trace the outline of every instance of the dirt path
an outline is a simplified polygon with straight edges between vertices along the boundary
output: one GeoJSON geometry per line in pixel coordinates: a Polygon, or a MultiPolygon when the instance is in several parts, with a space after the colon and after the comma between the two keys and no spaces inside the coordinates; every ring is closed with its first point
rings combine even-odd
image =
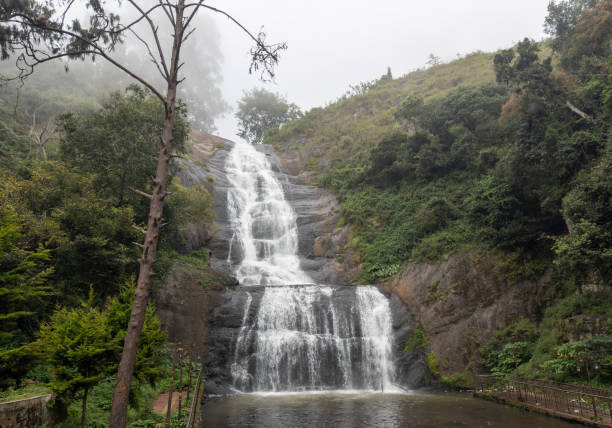
{"type": "MultiPolygon", "coordinates": [[[[162,393],[154,400],[153,405],[153,412],[160,414],[166,414],[167,410],[168,400],[168,393],[162,393]]],[[[172,395],[172,399],[171,410],[174,411],[178,410],[178,402],[179,394],[175,391],[172,395]]],[[[182,398],[183,409],[184,408],[187,395],[186,391],[183,391],[182,398]]],[[[190,397],[192,395],[190,392],[190,397]]]]}

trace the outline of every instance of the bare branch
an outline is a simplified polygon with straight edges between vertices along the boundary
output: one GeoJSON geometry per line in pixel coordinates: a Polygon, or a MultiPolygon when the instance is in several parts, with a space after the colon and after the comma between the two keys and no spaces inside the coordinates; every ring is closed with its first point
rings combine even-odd
{"type": "Polygon", "coordinates": [[[155,65],[159,72],[162,76],[164,79],[168,80],[169,77],[166,69],[162,70],[159,63],[150,48],[150,47],[146,41],[134,31],[130,29],[131,33],[144,45],[147,50],[149,56],[151,60],[155,65]]]}
{"type": "Polygon", "coordinates": [[[186,5],[185,7],[201,6],[225,16],[241,29],[255,42],[255,46],[250,51],[252,60],[249,69],[249,73],[257,72],[261,69],[260,79],[265,81],[273,79],[275,75],[273,70],[275,65],[279,62],[279,52],[287,49],[286,43],[282,43],[267,45],[265,41],[266,34],[261,30],[256,37],[231,15],[224,11],[209,5],[200,2],[186,5]]]}
{"type": "Polygon", "coordinates": [[[195,6],[194,10],[193,10],[188,18],[185,23],[183,27],[185,29],[187,28],[201,6],[202,6],[204,2],[205,1],[201,0],[196,4],[189,7],[191,7],[195,6]]]}
{"type": "Polygon", "coordinates": [[[144,197],[149,198],[147,199],[152,199],[153,197],[153,196],[147,193],[140,190],[136,189],[132,187],[129,187],[130,190],[135,193],[144,197]]]}
{"type": "MultiPolygon", "coordinates": [[[[175,7],[176,6],[170,3],[166,0],[163,7],[164,7],[165,11],[167,7],[167,12],[168,12],[170,16],[170,20],[174,26],[175,24],[176,26],[176,15],[175,15],[173,10],[175,7]]],[[[162,3],[162,0],[160,0],[160,3],[162,3]]]]}
{"type": "MultiPolygon", "coordinates": [[[[34,47],[29,40],[23,43],[22,48],[35,60],[35,64],[28,64],[22,56],[24,62],[32,71],[34,66],[44,62],[66,56],[73,57],[88,54],[101,56],[120,69],[145,86],[163,102],[165,103],[165,97],[150,83],[130,70],[114,59],[104,50],[104,48],[97,44],[99,37],[91,39],[87,39],[72,31],[59,28],[48,29],[45,25],[38,22],[23,14],[15,14],[4,22],[13,22],[24,26],[41,30],[50,30],[57,34],[72,38],[90,47],[92,51],[88,50],[84,50],[77,52],[70,52],[54,55],[50,55],[34,47]],[[45,59],[36,57],[36,52],[40,55],[45,55],[45,59]]],[[[26,76],[32,73],[30,71],[26,76]]],[[[24,75],[19,77],[23,79],[24,75]]]]}
{"type": "Polygon", "coordinates": [[[567,102],[566,100],[566,104],[570,109],[570,110],[589,122],[593,122],[593,118],[591,116],[584,112],[574,105],[568,100],[567,102]]]}
{"type": "Polygon", "coordinates": [[[182,41],[184,42],[195,32],[196,28],[191,29],[183,38],[182,41]]]}
{"type": "Polygon", "coordinates": [[[144,19],[149,19],[149,16],[151,12],[160,7],[164,8],[163,7],[163,5],[159,4],[152,7],[145,12],[141,12],[141,16],[127,25],[122,27],[119,31],[113,32],[116,34],[126,31],[140,22],[144,19]]]}
{"type": "Polygon", "coordinates": [[[61,28],[65,27],[64,26],[65,18],[68,12],[72,6],[75,0],[70,0],[68,4],[62,14],[61,21],[61,28]]]}
{"type": "Polygon", "coordinates": [[[174,16],[171,13],[171,9],[169,12],[166,8],[167,5],[162,3],[162,0],[159,0],[159,3],[162,8],[162,9],[168,18],[171,24],[174,26],[175,24],[174,16]]]}
{"type": "MultiPolygon", "coordinates": [[[[132,0],[127,1],[142,14],[143,14],[148,22],[153,34],[156,44],[161,63],[165,73],[165,76],[169,76],[169,74],[165,58],[158,35],[158,27],[154,23],[150,17],[144,12],[136,2],[132,0]]],[[[154,7],[160,7],[158,5],[154,7]]]]}

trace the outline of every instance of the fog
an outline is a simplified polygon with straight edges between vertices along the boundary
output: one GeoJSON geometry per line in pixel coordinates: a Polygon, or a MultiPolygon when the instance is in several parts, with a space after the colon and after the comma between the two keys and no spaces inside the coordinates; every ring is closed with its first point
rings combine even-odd
{"type": "MultiPolygon", "coordinates": [[[[187,102],[193,126],[232,139],[236,139],[237,125],[232,111],[243,92],[259,85],[279,93],[305,110],[331,102],[345,92],[350,85],[380,77],[390,66],[395,78],[425,66],[429,55],[433,54],[445,61],[479,50],[490,51],[510,47],[526,36],[540,41],[544,37],[543,26],[548,0],[440,0],[433,2],[410,0],[380,0],[374,3],[361,0],[307,1],[267,0],[226,0],[210,4],[225,10],[255,34],[263,27],[270,42],[286,42],[289,50],[282,52],[275,82],[263,83],[248,73],[252,41],[244,32],[222,15],[202,9],[193,25],[198,28],[185,45],[182,54],[185,65],[182,71],[185,78],[179,95],[187,102]]],[[[34,80],[38,86],[63,87],[71,82],[85,81],[96,88],[97,95],[125,87],[130,81],[125,74],[99,59],[93,66],[89,61],[71,63],[72,76],[64,76],[56,71],[63,65],[48,66],[54,73],[37,70],[34,80]]],[[[115,54],[162,90],[163,84],[143,45],[131,35],[115,54]]],[[[126,25],[136,15],[130,5],[123,2],[117,11],[126,25]]],[[[166,45],[170,44],[168,20],[161,14],[153,17],[159,23],[166,45]]],[[[144,21],[139,28],[139,34],[150,34],[144,21]]],[[[73,14],[82,18],[87,12],[76,7],[73,14]]]]}
{"type": "MultiPolygon", "coordinates": [[[[39,114],[45,112],[44,117],[53,116],[64,110],[82,111],[97,108],[111,92],[123,89],[136,81],[110,63],[99,57],[94,62],[89,58],[82,60],[57,60],[36,66],[32,75],[23,82],[15,81],[1,88],[1,95],[12,105],[18,103],[26,115],[31,116],[34,109],[39,114]],[[33,105],[38,98],[38,107],[33,105]]],[[[214,122],[222,113],[229,110],[229,106],[224,100],[221,89],[223,55],[217,26],[210,14],[200,13],[191,24],[197,29],[182,46],[182,54],[184,65],[181,69],[181,76],[186,82],[179,87],[178,95],[187,105],[188,116],[192,127],[203,130],[214,131],[214,122]]],[[[143,41],[154,49],[154,40],[147,22],[143,21],[134,27],[138,38],[133,34],[127,32],[124,42],[116,46],[110,56],[150,83],[161,93],[165,93],[165,82],[151,60],[143,41]]],[[[152,18],[159,27],[160,40],[169,63],[172,43],[170,22],[159,9],[157,14],[152,14],[152,18]]],[[[108,2],[109,10],[119,14],[125,26],[140,16],[134,8],[125,2],[120,3],[108,2]]],[[[72,19],[79,19],[86,27],[91,13],[81,2],[74,5],[69,16],[72,19]]],[[[4,76],[15,76],[18,72],[15,64],[19,51],[8,60],[0,62],[0,73],[4,76]]]]}
{"type": "MultiPolygon", "coordinates": [[[[224,56],[221,90],[225,98],[233,108],[244,90],[257,85],[282,94],[304,109],[325,105],[345,92],[349,85],[378,78],[390,66],[395,78],[425,65],[430,52],[447,61],[476,50],[491,51],[509,47],[526,36],[539,40],[544,37],[543,26],[548,0],[442,0],[434,1],[412,0],[381,0],[374,2],[361,0],[307,1],[268,0],[264,1],[242,0],[225,0],[215,4],[230,13],[255,32],[263,25],[271,41],[287,41],[288,49],[281,58],[275,84],[262,84],[253,76],[248,75],[248,51],[250,44],[248,38],[226,19],[220,16],[213,16],[221,37],[221,50],[224,56]]],[[[236,123],[232,113],[216,123],[219,135],[232,139],[236,132],[236,123]]]]}

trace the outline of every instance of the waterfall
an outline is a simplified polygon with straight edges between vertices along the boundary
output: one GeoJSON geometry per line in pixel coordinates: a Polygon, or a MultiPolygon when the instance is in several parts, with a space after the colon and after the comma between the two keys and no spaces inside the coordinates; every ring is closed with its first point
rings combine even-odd
{"type": "Polygon", "coordinates": [[[245,307],[242,323],[233,352],[232,374],[234,387],[240,391],[275,392],[314,390],[364,390],[389,391],[393,389],[392,331],[389,301],[374,287],[356,287],[317,285],[301,268],[297,253],[298,235],[295,213],[286,199],[282,186],[273,171],[266,155],[250,144],[236,143],[226,161],[227,178],[231,186],[228,192],[228,212],[233,231],[228,262],[237,254],[240,260],[234,273],[242,286],[266,286],[255,317],[248,317],[253,302],[250,293],[245,307]]]}
{"type": "Polygon", "coordinates": [[[230,153],[226,165],[227,177],[231,187],[228,193],[228,210],[233,232],[228,259],[231,259],[232,251],[239,251],[242,260],[235,273],[241,285],[280,285],[312,283],[311,279],[301,270],[297,250],[298,235],[295,214],[286,199],[281,185],[275,176],[265,155],[257,151],[252,145],[245,143],[237,143],[230,153]]]}

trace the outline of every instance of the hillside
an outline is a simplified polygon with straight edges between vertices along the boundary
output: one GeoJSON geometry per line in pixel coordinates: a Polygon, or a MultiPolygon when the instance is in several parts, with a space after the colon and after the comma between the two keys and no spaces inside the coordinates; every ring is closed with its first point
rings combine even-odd
{"type": "Polygon", "coordinates": [[[363,162],[368,151],[372,149],[380,139],[398,127],[394,115],[402,102],[410,93],[426,100],[442,97],[457,87],[479,85],[495,81],[495,76],[492,66],[493,54],[477,52],[452,62],[412,72],[403,77],[379,84],[365,93],[348,98],[344,96],[324,108],[313,108],[302,119],[288,123],[281,130],[268,136],[265,142],[274,145],[277,150],[287,150],[306,149],[308,156],[308,165],[301,166],[309,171],[319,172],[326,169],[329,161],[335,169],[340,169],[348,162],[363,162]]]}
{"type": "Polygon", "coordinates": [[[407,347],[422,346],[450,382],[465,383],[469,373],[484,370],[507,374],[513,372],[568,381],[581,381],[581,374],[558,360],[570,348],[573,360],[597,362],[607,367],[596,375],[600,382],[610,382],[611,331],[612,211],[612,137],[610,133],[612,78],[610,71],[610,2],[601,2],[565,34],[558,33],[543,45],[527,39],[511,49],[491,54],[477,53],[388,81],[384,76],[361,94],[344,97],[323,108],[317,108],[267,135],[265,142],[276,147],[286,169],[304,181],[330,189],[340,201],[343,215],[337,227],[350,226],[351,238],[337,262],[357,265],[360,272],[352,281],[359,283],[383,283],[405,301],[422,325],[421,337],[407,347]]]}

